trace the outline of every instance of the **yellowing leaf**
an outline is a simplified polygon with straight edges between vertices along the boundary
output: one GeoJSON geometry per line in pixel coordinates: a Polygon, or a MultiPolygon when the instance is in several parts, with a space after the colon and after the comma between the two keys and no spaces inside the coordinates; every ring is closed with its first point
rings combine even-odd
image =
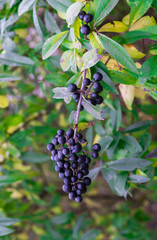
{"type": "Polygon", "coordinates": [[[132,110],[132,104],[134,99],[135,93],[135,87],[131,85],[128,85],[120,84],[119,87],[122,97],[126,105],[129,110],[132,110]]]}
{"type": "Polygon", "coordinates": [[[74,23],[74,30],[75,36],[76,38],[80,38],[80,28],[82,25],[82,23],[80,19],[78,18],[77,18],[74,23]]]}
{"type": "Polygon", "coordinates": [[[124,32],[128,30],[128,26],[122,22],[118,21],[113,21],[113,23],[108,23],[101,27],[98,31],[101,32],[124,32]]]}
{"type": "Polygon", "coordinates": [[[137,50],[132,44],[126,44],[128,45],[123,45],[123,46],[127,51],[131,57],[136,59],[141,58],[142,58],[146,55],[145,54],[139,51],[138,52],[138,48],[137,50]]]}
{"type": "Polygon", "coordinates": [[[99,49],[100,52],[99,52],[101,55],[104,50],[104,48],[96,32],[92,32],[91,34],[90,32],[90,44],[92,45],[93,49],[99,49]]]}
{"type": "Polygon", "coordinates": [[[140,99],[143,100],[146,98],[147,94],[148,93],[141,88],[137,86],[135,88],[135,97],[140,99]]]}
{"type": "Polygon", "coordinates": [[[78,125],[78,131],[82,131],[87,128],[92,126],[96,123],[93,122],[89,123],[91,122],[85,123],[87,122],[80,122],[78,125]]]}
{"type": "Polygon", "coordinates": [[[58,15],[60,18],[65,20],[66,18],[66,14],[62,12],[58,11],[58,15]]]}
{"type": "Polygon", "coordinates": [[[17,35],[21,38],[25,39],[25,38],[28,34],[28,30],[26,29],[16,29],[14,30],[17,35]]]}
{"type": "Polygon", "coordinates": [[[149,52],[153,55],[157,55],[157,49],[151,49],[149,52]]]}
{"type": "Polygon", "coordinates": [[[9,100],[4,96],[0,95],[0,108],[7,108],[9,104],[9,100]]]}
{"type": "Polygon", "coordinates": [[[98,143],[101,138],[100,135],[96,134],[95,138],[94,139],[93,144],[98,143]]]}
{"type": "Polygon", "coordinates": [[[63,71],[66,71],[70,68],[71,58],[73,54],[73,51],[72,50],[68,50],[64,52],[61,57],[60,64],[63,71]]]}
{"type": "Polygon", "coordinates": [[[110,59],[107,64],[107,66],[106,64],[107,68],[110,68],[108,69],[119,71],[117,70],[121,71],[123,67],[122,65],[118,63],[115,59],[110,59]]]}
{"type": "Polygon", "coordinates": [[[40,236],[45,235],[45,231],[41,228],[35,225],[32,227],[32,228],[35,233],[40,236]]]}
{"type": "Polygon", "coordinates": [[[105,65],[108,59],[109,59],[109,55],[105,56],[103,56],[100,61],[104,63],[105,65]]]}
{"type": "Polygon", "coordinates": [[[155,25],[156,25],[156,21],[154,17],[153,16],[149,17],[151,16],[145,16],[140,19],[130,27],[129,31],[139,30],[139,29],[150,26],[155,25]]]}
{"type": "Polygon", "coordinates": [[[68,126],[67,125],[66,120],[64,114],[60,114],[59,119],[59,126],[64,127],[68,126]]]}
{"type": "Polygon", "coordinates": [[[130,14],[126,15],[125,17],[123,17],[122,21],[125,25],[129,25],[130,14]]]}

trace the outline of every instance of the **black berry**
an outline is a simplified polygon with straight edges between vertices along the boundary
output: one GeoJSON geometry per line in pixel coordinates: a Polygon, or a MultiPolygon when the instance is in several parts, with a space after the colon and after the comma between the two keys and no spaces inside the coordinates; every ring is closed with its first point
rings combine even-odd
{"type": "Polygon", "coordinates": [[[70,192],[69,195],[69,199],[71,200],[75,200],[76,196],[77,196],[76,193],[77,192],[72,191],[74,192],[70,192]]]}
{"type": "Polygon", "coordinates": [[[94,159],[99,157],[98,151],[93,151],[92,154],[92,156],[94,159]]]}
{"type": "Polygon", "coordinates": [[[83,181],[86,185],[87,186],[91,184],[91,179],[89,177],[85,177],[83,180],[83,181]]]}
{"type": "Polygon", "coordinates": [[[71,169],[66,169],[64,173],[66,177],[71,177],[73,173],[71,169]]]}
{"type": "Polygon", "coordinates": [[[98,153],[101,149],[101,148],[100,144],[97,143],[93,145],[92,148],[93,151],[98,151],[98,153]]]}
{"type": "Polygon", "coordinates": [[[73,83],[69,84],[68,89],[68,90],[73,93],[74,92],[78,89],[77,88],[76,84],[73,83]]]}
{"type": "Polygon", "coordinates": [[[69,149],[67,148],[63,148],[62,152],[64,156],[65,155],[68,155],[69,153],[69,149]]]}
{"type": "Polygon", "coordinates": [[[90,27],[86,24],[87,25],[83,25],[80,30],[82,31],[80,32],[84,35],[88,35],[90,32],[90,27]]]}
{"type": "Polygon", "coordinates": [[[57,138],[53,138],[52,140],[52,144],[56,145],[60,144],[58,142],[58,139],[57,138]]]}
{"type": "Polygon", "coordinates": [[[75,140],[72,138],[71,137],[68,141],[68,143],[71,147],[72,146],[75,144],[75,140]]]}
{"type": "Polygon", "coordinates": [[[70,193],[72,189],[71,185],[66,185],[64,184],[62,188],[64,192],[69,193],[70,193]]]}
{"type": "Polygon", "coordinates": [[[86,78],[84,79],[83,80],[83,84],[86,86],[90,85],[91,82],[90,79],[86,78]]]}
{"type": "Polygon", "coordinates": [[[80,11],[80,14],[79,12],[78,17],[81,19],[79,20],[83,20],[83,19],[86,14],[86,12],[84,11],[80,11]]]}
{"type": "Polygon", "coordinates": [[[63,129],[59,129],[57,132],[59,136],[63,136],[64,134],[64,130],[63,129]]]}
{"type": "Polygon", "coordinates": [[[80,195],[76,197],[75,200],[76,202],[81,203],[83,199],[81,195],[80,195]]]}
{"type": "Polygon", "coordinates": [[[50,151],[51,151],[56,147],[51,143],[50,142],[47,146],[47,150],[50,151]]]}
{"type": "Polygon", "coordinates": [[[94,80],[97,81],[101,81],[103,79],[103,75],[101,73],[97,72],[93,75],[94,80]]]}
{"type": "Polygon", "coordinates": [[[64,184],[69,185],[71,182],[70,178],[66,177],[64,179],[64,184]]]}
{"type": "Polygon", "coordinates": [[[80,143],[76,143],[73,147],[72,152],[75,153],[79,153],[82,149],[82,147],[80,143]]]}
{"type": "Polygon", "coordinates": [[[72,138],[74,134],[74,130],[71,128],[67,130],[66,135],[70,138],[71,136],[72,138]]]}
{"type": "Polygon", "coordinates": [[[78,93],[74,93],[73,96],[72,96],[75,101],[79,99],[80,98],[80,94],[78,93]]]}
{"type": "Polygon", "coordinates": [[[98,96],[97,100],[96,98],[96,103],[99,104],[101,104],[103,101],[103,97],[102,96],[98,96]]]}
{"type": "Polygon", "coordinates": [[[92,15],[88,13],[88,14],[85,15],[83,19],[86,23],[90,23],[93,19],[93,16],[92,15]]]}
{"type": "Polygon", "coordinates": [[[60,136],[58,139],[58,142],[61,144],[65,144],[66,142],[66,138],[64,136],[60,136]]]}
{"type": "Polygon", "coordinates": [[[93,88],[95,92],[101,92],[103,89],[102,85],[97,81],[95,83],[94,81],[93,88]]]}

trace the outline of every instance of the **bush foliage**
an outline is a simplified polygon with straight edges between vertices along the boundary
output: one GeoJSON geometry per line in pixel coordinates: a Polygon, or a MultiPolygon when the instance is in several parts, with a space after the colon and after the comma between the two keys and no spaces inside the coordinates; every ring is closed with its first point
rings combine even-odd
{"type": "Polygon", "coordinates": [[[67,240],[77,239],[81,240],[108,239],[119,240],[132,239],[145,240],[156,239],[156,230],[154,230],[156,205],[157,153],[156,135],[157,113],[157,31],[156,18],[157,2],[152,0],[123,1],[113,0],[46,0],[1,0],[0,5],[0,116],[1,120],[0,131],[0,162],[1,166],[0,183],[1,190],[0,199],[0,236],[6,239],[37,239],[44,240],[48,239],[67,240]],[[61,190],[62,182],[55,172],[55,165],[51,161],[46,146],[56,134],[58,128],[66,130],[71,127],[82,133],[89,143],[83,146],[90,153],[94,142],[102,145],[99,159],[92,159],[89,176],[93,182],[88,189],[82,204],[71,202],[61,190]],[[100,94],[104,102],[95,106],[82,93],[83,87],[83,78],[93,79],[94,72],[100,72],[103,77],[102,84],[103,90],[100,94]],[[89,25],[90,33],[83,36],[82,26],[87,24],[77,16],[81,11],[92,14],[93,18],[89,25]],[[75,103],[68,88],[71,83],[75,83],[80,90],[79,104],[75,103]],[[80,112],[80,103],[84,109],[80,112]]]}

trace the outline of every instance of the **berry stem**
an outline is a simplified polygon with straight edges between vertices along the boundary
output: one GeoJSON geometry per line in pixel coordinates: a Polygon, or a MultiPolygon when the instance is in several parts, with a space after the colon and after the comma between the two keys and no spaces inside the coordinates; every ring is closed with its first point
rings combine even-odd
{"type": "MultiPolygon", "coordinates": [[[[77,107],[76,118],[75,122],[74,137],[75,141],[76,140],[77,132],[78,125],[79,119],[80,110],[82,101],[83,91],[84,85],[82,80],[82,82],[81,89],[79,101],[77,107]]],[[[83,72],[83,79],[87,78],[86,77],[86,68],[83,72]]]]}

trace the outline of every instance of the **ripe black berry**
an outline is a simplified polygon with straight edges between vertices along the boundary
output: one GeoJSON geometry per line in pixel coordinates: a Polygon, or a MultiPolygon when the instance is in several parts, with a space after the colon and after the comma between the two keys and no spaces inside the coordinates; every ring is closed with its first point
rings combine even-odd
{"type": "Polygon", "coordinates": [[[74,93],[73,96],[72,96],[75,101],[79,99],[80,97],[80,93],[74,93]]]}
{"type": "Polygon", "coordinates": [[[73,173],[71,169],[66,169],[64,173],[66,177],[71,177],[73,173]]]}
{"type": "Polygon", "coordinates": [[[95,106],[96,104],[96,100],[91,98],[89,98],[88,101],[89,102],[93,105],[95,106]]]}
{"type": "Polygon", "coordinates": [[[66,142],[66,138],[64,136],[60,136],[58,139],[58,142],[61,144],[65,144],[66,142]]]}
{"type": "Polygon", "coordinates": [[[59,136],[63,136],[64,134],[64,130],[63,129],[59,129],[57,132],[59,136]]]}
{"type": "Polygon", "coordinates": [[[74,92],[78,89],[77,88],[76,84],[72,83],[70,83],[68,87],[68,90],[73,93],[74,92]]]}
{"type": "Polygon", "coordinates": [[[84,107],[81,103],[80,111],[81,111],[85,108],[84,107]]]}
{"type": "Polygon", "coordinates": [[[90,85],[91,82],[90,79],[86,78],[84,79],[83,80],[83,84],[86,86],[90,85]]]}
{"type": "Polygon", "coordinates": [[[85,15],[83,19],[86,23],[90,23],[93,19],[93,16],[92,15],[88,13],[88,14],[85,15]]]}
{"type": "Polygon", "coordinates": [[[72,164],[72,168],[75,169],[79,168],[78,167],[78,163],[77,162],[73,162],[72,164]]]}
{"type": "Polygon", "coordinates": [[[71,147],[72,146],[75,144],[75,140],[72,138],[71,137],[68,141],[68,143],[71,147]]]}
{"type": "Polygon", "coordinates": [[[51,152],[52,156],[55,156],[57,154],[57,150],[55,149],[54,148],[51,152]]]}
{"type": "Polygon", "coordinates": [[[89,177],[85,177],[83,180],[83,181],[86,185],[87,186],[91,184],[91,179],[89,177]]]}
{"type": "Polygon", "coordinates": [[[95,92],[101,92],[103,89],[102,85],[97,81],[95,83],[94,81],[93,88],[95,92]]]}
{"type": "Polygon", "coordinates": [[[83,163],[80,165],[80,169],[88,169],[89,165],[85,163],[83,163]]]}
{"type": "Polygon", "coordinates": [[[60,172],[61,169],[60,168],[57,164],[55,167],[55,171],[58,172],[60,172]]]}
{"type": "Polygon", "coordinates": [[[81,203],[83,199],[81,195],[80,195],[76,197],[75,200],[76,202],[81,203]]]}
{"type": "Polygon", "coordinates": [[[97,92],[94,92],[91,94],[92,98],[97,99],[99,96],[97,92]]]}
{"type": "Polygon", "coordinates": [[[79,171],[77,175],[77,176],[79,180],[83,178],[84,177],[84,173],[81,171],[79,171]]]}
{"type": "Polygon", "coordinates": [[[99,157],[98,151],[93,151],[92,154],[92,156],[94,159],[99,157]]]}
{"type": "Polygon", "coordinates": [[[78,156],[74,153],[73,153],[69,155],[69,161],[75,162],[76,160],[77,162],[78,156]]]}
{"type": "Polygon", "coordinates": [[[83,20],[83,19],[86,14],[86,12],[84,11],[80,11],[80,13],[78,15],[79,19],[82,20],[83,20]]]}
{"type": "Polygon", "coordinates": [[[98,153],[101,149],[101,148],[100,144],[97,143],[93,145],[92,148],[93,151],[98,151],[98,153]]]}
{"type": "Polygon", "coordinates": [[[59,143],[58,144],[58,139],[57,138],[53,138],[52,141],[52,142],[54,145],[58,145],[59,143]]]}
{"type": "Polygon", "coordinates": [[[82,138],[82,134],[81,133],[77,133],[77,137],[80,141],[82,138]]]}
{"type": "Polygon", "coordinates": [[[59,161],[58,155],[57,153],[54,157],[54,161],[59,161]]]}
{"type": "Polygon", "coordinates": [[[71,178],[71,182],[73,182],[73,183],[77,181],[78,180],[76,176],[72,176],[71,178]]]}
{"type": "Polygon", "coordinates": [[[61,168],[65,167],[64,166],[65,161],[63,161],[59,160],[58,162],[57,160],[57,165],[61,168]]]}
{"type": "Polygon", "coordinates": [[[64,176],[64,172],[59,172],[59,177],[63,179],[64,179],[65,175],[64,176]]]}
{"type": "Polygon", "coordinates": [[[78,155],[78,159],[77,162],[80,163],[84,163],[85,162],[85,158],[84,155],[78,155]]]}
{"type": "Polygon", "coordinates": [[[89,157],[86,157],[85,159],[85,163],[88,164],[90,164],[91,160],[89,157]]]}
{"type": "Polygon", "coordinates": [[[69,193],[70,193],[72,189],[71,185],[66,185],[64,184],[62,188],[64,192],[69,193]]]}
{"type": "Polygon", "coordinates": [[[80,182],[78,183],[77,184],[77,188],[81,190],[85,188],[86,187],[85,183],[80,182]]]}
{"type": "Polygon", "coordinates": [[[99,104],[101,104],[103,101],[103,97],[102,96],[98,96],[97,100],[96,98],[96,103],[99,104]]]}
{"type": "Polygon", "coordinates": [[[77,189],[76,192],[77,195],[81,195],[82,193],[83,192],[79,189],[77,189]]]}
{"type": "Polygon", "coordinates": [[[72,191],[74,192],[70,192],[69,195],[69,199],[71,200],[75,200],[76,196],[77,196],[76,193],[77,192],[72,191]]]}
{"type": "Polygon", "coordinates": [[[83,172],[85,176],[89,174],[89,173],[88,169],[82,169],[82,173],[83,172]]]}
{"type": "Polygon", "coordinates": [[[86,24],[87,25],[83,25],[80,30],[82,31],[80,32],[84,35],[88,35],[90,32],[90,27],[86,24]]]}
{"type": "Polygon", "coordinates": [[[58,154],[58,158],[60,159],[64,159],[64,156],[61,149],[60,151],[59,149],[58,154]]]}
{"type": "Polygon", "coordinates": [[[70,178],[66,177],[64,179],[64,184],[69,185],[71,182],[70,178]]]}
{"type": "Polygon", "coordinates": [[[70,168],[70,162],[66,161],[64,164],[64,168],[66,169],[70,168]]]}
{"type": "Polygon", "coordinates": [[[66,135],[70,138],[71,136],[72,138],[74,134],[74,130],[71,128],[67,130],[66,135]]]}
{"type": "Polygon", "coordinates": [[[103,75],[101,73],[97,72],[93,75],[94,80],[97,81],[101,81],[103,79],[103,75]]]}
{"type": "Polygon", "coordinates": [[[80,143],[76,143],[73,147],[72,152],[75,153],[79,153],[82,149],[82,147],[80,143]]]}
{"type": "Polygon", "coordinates": [[[63,155],[68,155],[69,153],[69,148],[63,148],[62,151],[63,155]]]}
{"type": "Polygon", "coordinates": [[[47,146],[47,150],[50,151],[51,151],[56,147],[51,143],[50,142],[47,146]]]}

